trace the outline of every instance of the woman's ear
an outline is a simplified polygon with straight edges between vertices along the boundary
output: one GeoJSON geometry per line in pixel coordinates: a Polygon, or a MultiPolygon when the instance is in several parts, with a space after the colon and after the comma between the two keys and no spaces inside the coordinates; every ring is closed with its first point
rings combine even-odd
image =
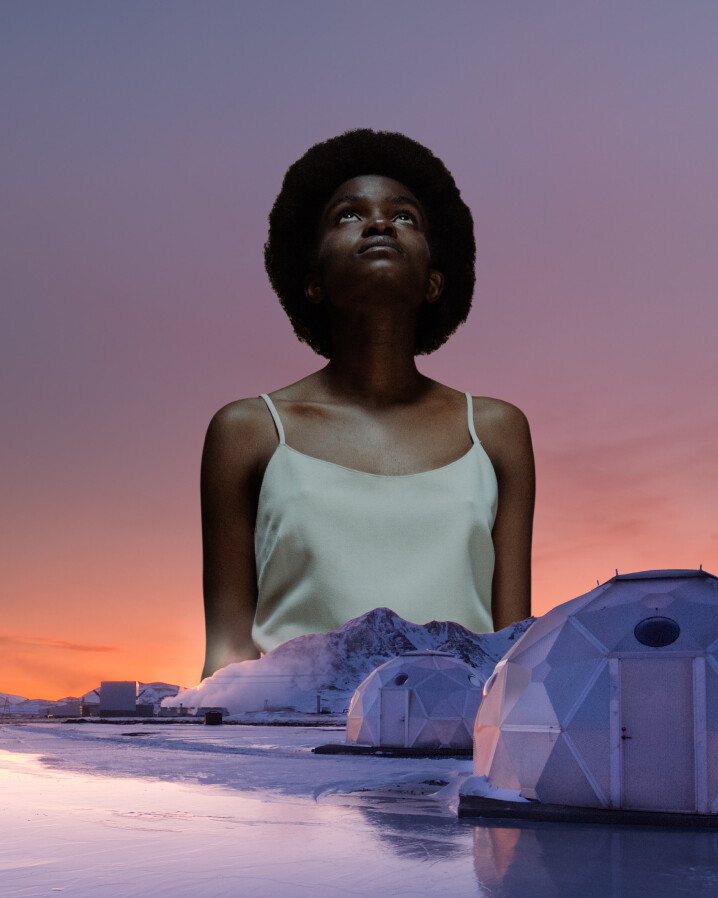
{"type": "Polygon", "coordinates": [[[305,298],[311,303],[317,304],[322,302],[323,299],[322,288],[315,276],[306,276],[304,287],[305,298]]]}
{"type": "Polygon", "coordinates": [[[431,303],[437,301],[443,292],[444,284],[444,277],[441,272],[431,269],[428,274],[428,283],[425,298],[426,302],[431,303]]]}

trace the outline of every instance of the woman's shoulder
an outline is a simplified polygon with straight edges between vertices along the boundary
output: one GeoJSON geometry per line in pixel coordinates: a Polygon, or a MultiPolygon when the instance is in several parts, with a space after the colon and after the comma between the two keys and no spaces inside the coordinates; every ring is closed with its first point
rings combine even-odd
{"type": "Polygon", "coordinates": [[[528,421],[523,411],[513,404],[504,400],[483,396],[473,396],[473,413],[476,426],[480,424],[494,429],[496,428],[502,431],[522,431],[528,428],[528,421]]]}
{"type": "Polygon", "coordinates": [[[520,462],[533,457],[529,423],[525,414],[515,404],[491,397],[479,396],[473,398],[474,425],[479,439],[495,466],[500,466],[507,462],[520,462]]]}
{"type": "Polygon", "coordinates": [[[264,431],[272,432],[273,428],[272,420],[265,401],[259,396],[235,400],[222,406],[212,417],[209,424],[208,432],[213,432],[218,435],[234,437],[240,435],[246,437],[261,436],[264,431]]]}
{"type": "Polygon", "coordinates": [[[276,448],[278,436],[267,405],[261,397],[252,397],[233,401],[223,406],[215,413],[210,421],[206,434],[204,452],[205,459],[220,459],[243,467],[256,465],[267,461],[276,448]]]}

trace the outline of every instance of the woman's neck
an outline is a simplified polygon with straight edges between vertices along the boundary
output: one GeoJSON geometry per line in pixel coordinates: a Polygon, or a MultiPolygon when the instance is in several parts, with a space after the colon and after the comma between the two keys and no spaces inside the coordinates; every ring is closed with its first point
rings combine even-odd
{"type": "Polygon", "coordinates": [[[418,371],[412,351],[399,353],[395,344],[378,342],[358,346],[351,352],[334,352],[327,366],[319,372],[323,386],[329,393],[352,399],[366,406],[385,406],[414,400],[424,393],[430,381],[418,371]]]}

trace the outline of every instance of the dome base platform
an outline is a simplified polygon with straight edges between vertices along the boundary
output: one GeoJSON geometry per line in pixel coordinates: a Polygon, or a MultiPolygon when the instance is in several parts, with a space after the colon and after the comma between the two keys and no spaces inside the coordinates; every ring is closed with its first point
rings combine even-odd
{"type": "Polygon", "coordinates": [[[673,827],[705,829],[718,829],[718,814],[707,814],[596,808],[543,803],[533,800],[525,802],[499,800],[480,796],[460,795],[458,814],[459,818],[487,818],[505,821],[523,820],[537,822],[553,821],[575,823],[673,827]]]}
{"type": "Polygon", "coordinates": [[[313,752],[317,754],[343,754],[366,755],[401,758],[446,758],[471,759],[473,754],[473,748],[446,748],[387,746],[370,746],[339,743],[340,744],[329,744],[314,747],[313,752]]]}

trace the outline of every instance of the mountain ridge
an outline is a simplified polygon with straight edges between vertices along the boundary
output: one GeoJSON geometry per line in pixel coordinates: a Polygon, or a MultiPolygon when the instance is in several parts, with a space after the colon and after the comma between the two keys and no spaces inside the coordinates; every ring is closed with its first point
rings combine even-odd
{"type": "Polygon", "coordinates": [[[279,646],[259,659],[230,664],[196,686],[162,702],[163,707],[226,707],[231,714],[277,709],[316,711],[318,703],[325,711],[344,712],[356,688],[375,668],[398,655],[417,650],[429,650],[449,652],[475,669],[483,680],[487,679],[497,662],[534,620],[529,618],[496,633],[475,634],[455,622],[439,621],[419,625],[403,619],[389,609],[382,607],[373,610],[328,633],[299,636],[279,646]]]}

